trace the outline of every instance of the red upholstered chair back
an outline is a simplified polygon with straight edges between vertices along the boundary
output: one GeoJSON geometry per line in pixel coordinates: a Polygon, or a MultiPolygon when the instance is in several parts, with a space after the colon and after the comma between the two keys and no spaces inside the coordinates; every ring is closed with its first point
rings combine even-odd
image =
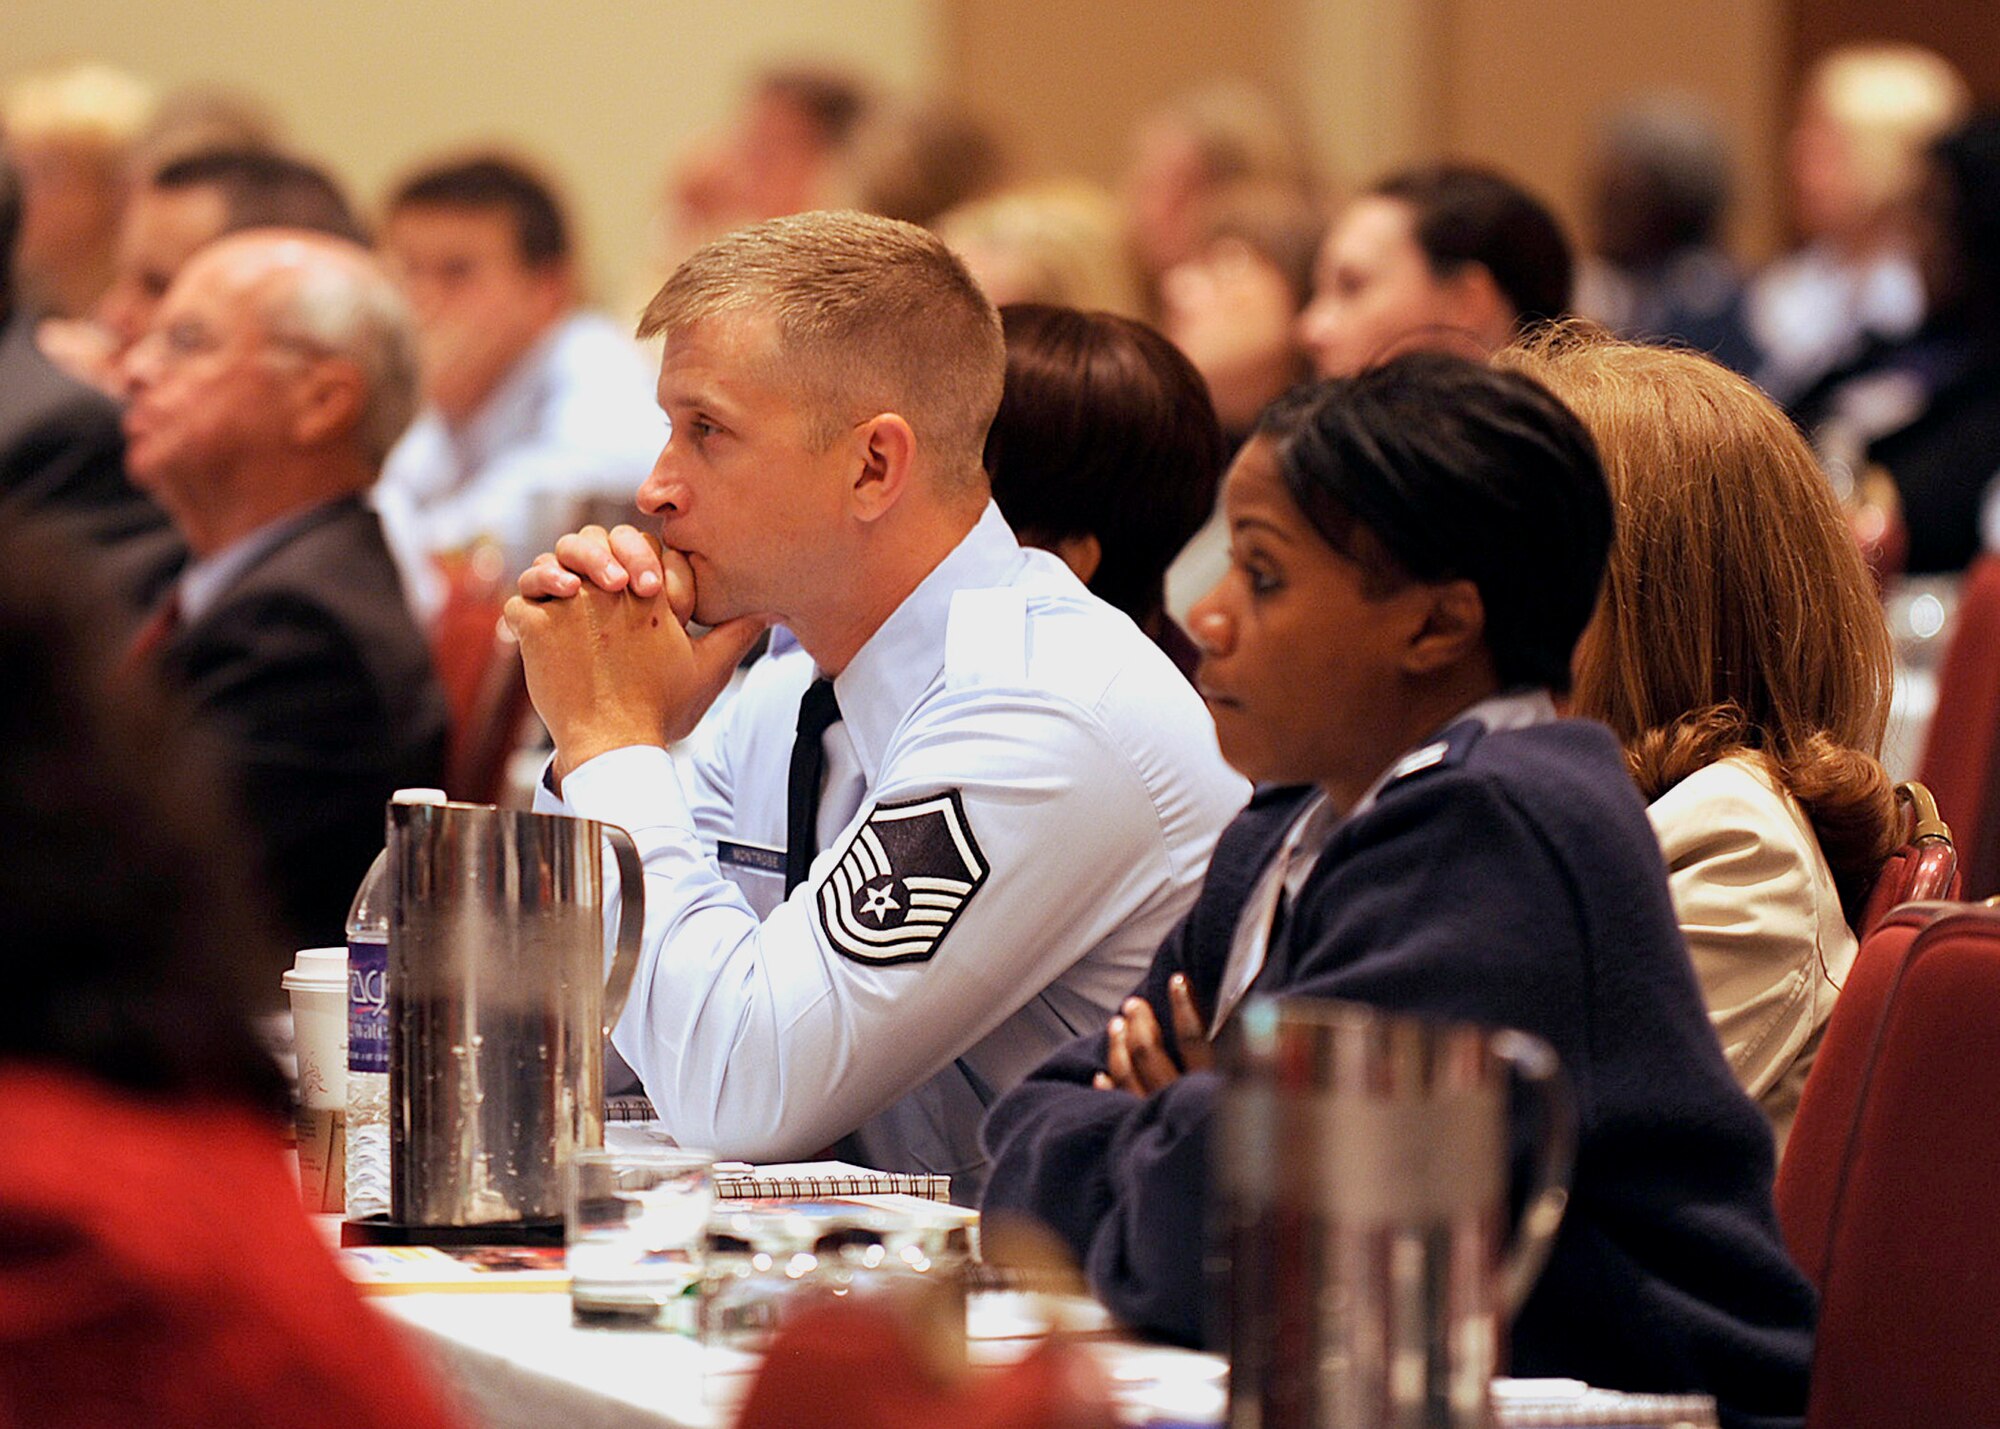
{"type": "MultiPolygon", "coordinates": [[[[1921,761],[1920,778],[1934,795],[1943,818],[1966,843],[1959,853],[1968,870],[1988,865],[1978,857],[1977,844],[1989,822],[1982,816],[2000,789],[1994,788],[1995,734],[2000,728],[2000,555],[1983,555],[1972,564],[1961,589],[1955,627],[1939,674],[1936,705],[1921,761]]],[[[1981,887],[1975,878],[1967,892],[1981,898],[2000,890],[1981,887]]]]}
{"type": "Polygon", "coordinates": [[[524,727],[532,708],[517,640],[504,624],[497,621],[489,642],[489,657],[471,706],[448,744],[447,786],[454,799],[495,804],[503,798],[510,759],[522,743],[524,727]]]}
{"type": "Polygon", "coordinates": [[[445,694],[454,734],[463,724],[473,708],[490,659],[502,603],[495,597],[471,591],[454,582],[431,630],[431,657],[445,694]]]}
{"type": "Polygon", "coordinates": [[[1869,894],[1857,932],[1864,939],[1879,926],[1893,908],[1905,902],[1948,900],[1958,897],[1960,882],[1957,856],[1950,829],[1941,818],[1929,790],[1922,783],[1908,782],[1895,786],[1900,814],[1903,820],[1903,838],[1883,868],[1869,894]]]}
{"type": "Polygon", "coordinates": [[[1775,1183],[1776,1208],[1791,1256],[1816,1287],[1823,1279],[1832,1217],[1884,1008],[1917,934],[1951,905],[1905,903],[1893,909],[1863,941],[1837,1000],[1803,1092],[1775,1183]]]}
{"type": "MultiPolygon", "coordinates": [[[[2000,1143],[2000,909],[1945,904],[1894,958],[1862,1072],[1852,1131],[1834,1189],[1819,1271],[1822,1306],[1807,1429],[1886,1425],[1989,1425],[2000,1423],[2000,1198],[1994,1190],[2000,1143]]],[[[1812,1081],[1855,1049],[1834,1047],[1831,1028],[1812,1081]]],[[[1902,910],[1876,935],[1907,934],[1910,910],[1902,910]]],[[[1851,982],[1834,1014],[1837,1025],[1855,988],[1851,982]]]]}
{"type": "Polygon", "coordinates": [[[517,645],[500,618],[506,597],[497,549],[483,548],[447,569],[447,596],[431,631],[431,655],[446,697],[449,716],[446,789],[455,799],[492,803],[501,791],[507,763],[530,705],[517,645]]]}

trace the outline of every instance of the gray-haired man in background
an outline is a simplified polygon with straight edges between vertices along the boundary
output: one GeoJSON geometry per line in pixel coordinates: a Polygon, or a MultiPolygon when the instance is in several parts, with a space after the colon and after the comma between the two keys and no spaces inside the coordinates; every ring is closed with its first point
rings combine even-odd
{"type": "Polygon", "coordinates": [[[230,236],[204,248],[183,266],[125,365],[132,398],[124,420],[131,477],[169,512],[192,558],[134,640],[127,661],[157,666],[223,744],[280,908],[295,941],[316,944],[340,941],[348,901],[381,841],[383,804],[396,787],[440,782],[446,709],[422,639],[403,600],[378,519],[362,498],[415,406],[415,360],[408,319],[399,296],[364,249],[343,239],[267,228],[230,236]]]}

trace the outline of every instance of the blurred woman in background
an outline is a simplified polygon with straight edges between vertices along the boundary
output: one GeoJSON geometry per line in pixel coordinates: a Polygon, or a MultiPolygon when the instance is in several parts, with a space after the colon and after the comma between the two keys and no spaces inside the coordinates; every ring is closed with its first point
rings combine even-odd
{"type": "Polygon", "coordinates": [[[1351,201],[1336,218],[1319,255],[1312,300],[1300,318],[1299,336],[1319,377],[1350,376],[1413,347],[1438,348],[1483,358],[1535,324],[1560,317],[1570,306],[1575,265],[1569,243],[1550,209],[1511,180],[1488,168],[1459,164],[1441,164],[1394,173],[1351,201]]]}
{"type": "Polygon", "coordinates": [[[21,175],[25,204],[15,275],[24,306],[39,317],[87,318],[111,282],[115,249],[130,179],[128,164],[154,116],[156,97],[150,84],[122,70],[95,61],[56,64],[19,76],[0,97],[0,139],[21,175]]]}
{"type": "Polygon", "coordinates": [[[1244,443],[1263,409],[1311,373],[1297,336],[1297,318],[1311,294],[1313,259],[1327,227],[1320,207],[1294,187],[1246,182],[1223,191],[1202,211],[1197,251],[1168,270],[1161,279],[1161,330],[1200,370],[1233,451],[1244,443]]]}
{"type": "Polygon", "coordinates": [[[1925,316],[1922,325],[1900,341],[1867,340],[1848,364],[1830,373],[1790,407],[1851,507],[1850,522],[1859,533],[1880,529],[1900,533],[1901,573],[1914,576],[1957,575],[1981,548],[2000,544],[2000,510],[1991,494],[2000,464],[2000,112],[1987,112],[1940,139],[1931,153],[1918,223],[1925,316]]]}
{"type": "Polygon", "coordinates": [[[1572,328],[1502,353],[1501,365],[1540,379],[1583,419],[1597,440],[1617,507],[1618,530],[1598,611],[1577,646],[1572,712],[1607,723],[1620,739],[1666,856],[1674,902],[1710,1012],[1738,1081],[1764,1107],[1782,1147],[1826,1022],[1858,949],[1853,926],[1896,838],[1893,788],[1878,759],[1889,707],[1892,651],[1885,620],[1860,554],[1809,448],[1782,413],[1750,383],[1698,354],[1615,342],[1572,328]]]}
{"type": "Polygon", "coordinates": [[[1016,303],[1038,303],[1138,317],[1144,309],[1137,272],[1124,245],[1116,202],[1108,192],[1080,180],[1011,188],[952,207],[930,225],[966,265],[990,300],[1000,307],[1016,303]]]}
{"type": "Polygon", "coordinates": [[[1311,193],[1314,163],[1298,122],[1271,94],[1243,82],[1227,80],[1197,85],[1146,113],[1134,128],[1123,182],[1128,243],[1150,290],[1171,267],[1193,255],[1200,246],[1203,210],[1224,189],[1244,182],[1269,183],[1311,193]]]}
{"type": "MultiPolygon", "coordinates": [[[[1232,454],[1244,445],[1264,408],[1312,374],[1300,340],[1298,318],[1311,294],[1313,261],[1326,228],[1323,208],[1296,187],[1248,180],[1221,191],[1202,211],[1199,248],[1164,274],[1160,286],[1162,332],[1187,356],[1203,377],[1232,454]]],[[[1218,507],[1170,565],[1166,579],[1167,608],[1183,624],[1192,605],[1221,578],[1228,565],[1227,525],[1218,507]]]]}
{"type": "Polygon", "coordinates": [[[1747,311],[1753,340],[1762,355],[1755,378],[1780,403],[1790,406],[1827,373],[1853,360],[1867,341],[1898,341],[1912,335],[1925,316],[1925,298],[1916,255],[1915,214],[1927,147],[1963,119],[1969,110],[1970,90],[1950,62],[1918,45],[1879,43],[1839,47],[1819,59],[1806,79],[1788,148],[1793,216],[1804,246],[1768,264],[1751,283],[1747,311]]]}

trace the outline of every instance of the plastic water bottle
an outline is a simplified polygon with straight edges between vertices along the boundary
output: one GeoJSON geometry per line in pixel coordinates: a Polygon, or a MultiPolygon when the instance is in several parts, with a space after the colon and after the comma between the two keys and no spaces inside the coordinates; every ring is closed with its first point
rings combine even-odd
{"type": "MultiPolygon", "coordinates": [[[[387,1010],[390,875],[387,849],[374,859],[357,892],[346,925],[349,982],[347,1108],[346,1217],[353,1221],[390,1212],[389,1104],[389,1032],[387,1010]]],[[[394,803],[445,803],[445,793],[431,789],[397,790],[394,803]]]]}

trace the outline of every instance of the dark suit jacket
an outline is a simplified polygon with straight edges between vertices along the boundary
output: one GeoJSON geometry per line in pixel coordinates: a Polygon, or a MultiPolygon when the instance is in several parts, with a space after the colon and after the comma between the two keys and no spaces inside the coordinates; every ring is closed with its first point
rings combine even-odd
{"type": "Polygon", "coordinates": [[[97,546],[116,545],[136,537],[166,533],[169,527],[164,512],[125,478],[119,409],[111,399],[64,374],[45,359],[35,345],[31,318],[18,312],[0,321],[0,511],[28,518],[56,518],[67,524],[71,537],[97,546]]]}
{"type": "MultiPolygon", "coordinates": [[[[1669,898],[1660,851],[1613,737],[1599,725],[1565,721],[1492,735],[1465,721],[1444,734],[1445,756],[1388,784],[1373,807],[1334,830],[1252,992],[1350,999],[1400,1012],[1527,1029],[1554,1045],[1575,1092],[1579,1131],[1571,1200],[1545,1271],[1513,1326],[1512,1373],[1577,1377],[1609,1388],[1715,1394],[1725,1427],[1797,1425],[1803,1415],[1815,1309],[1811,1290],[1784,1252],[1771,1202],[1773,1155],[1769,1125],[1734,1082],[1706,1016],[1669,898]]],[[[1102,1033],[1076,1041],[993,1106],[983,1133],[993,1166],[982,1209],[1027,1211],[1056,1229],[1083,1259],[1097,1293],[1128,1322],[1189,1343],[1202,1337],[1210,1130],[1220,1084],[1216,1072],[1193,1073],[1146,1100],[1090,1087],[1106,1056],[1102,1033]]],[[[1239,914],[1309,791],[1265,790],[1221,837],[1198,903],[1161,949],[1140,991],[1170,1030],[1167,977],[1185,971],[1199,1007],[1213,1008],[1239,914]]]]}
{"type": "Polygon", "coordinates": [[[1896,483],[1909,540],[1906,570],[1909,575],[1963,571],[1982,550],[1981,515],[1992,478],[2000,467],[2000,354],[1989,353],[1969,361],[1963,370],[1933,393],[1925,410],[1909,424],[1876,440],[1868,447],[1868,458],[1885,468],[1896,483]]]}
{"type": "Polygon", "coordinates": [[[321,507],[243,573],[199,619],[182,627],[161,652],[162,671],[191,701],[197,718],[219,739],[279,910],[299,946],[342,943],[346,911],[361,879],[384,840],[385,804],[396,788],[442,783],[446,706],[424,642],[409,613],[375,513],[356,496],[321,507]]]}
{"type": "Polygon", "coordinates": [[[1917,415],[1891,430],[1871,434],[1866,454],[1869,463],[1884,468],[1896,485],[1908,541],[1904,570],[1913,576],[1962,572],[1982,550],[1981,516],[1987,489],[2000,463],[2000,354],[1993,341],[1943,318],[1898,341],[1871,336],[1847,363],[1823,377],[1789,406],[1790,415],[1809,433],[1821,427],[1855,388],[1894,377],[1921,400],[1917,415]]]}

